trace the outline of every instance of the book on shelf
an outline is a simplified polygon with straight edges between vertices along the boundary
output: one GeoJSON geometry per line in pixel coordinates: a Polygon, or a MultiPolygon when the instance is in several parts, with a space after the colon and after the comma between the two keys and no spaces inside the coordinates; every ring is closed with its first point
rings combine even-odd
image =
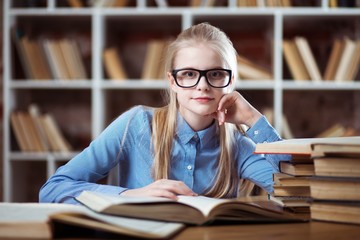
{"type": "Polygon", "coordinates": [[[99,8],[106,7],[126,7],[128,5],[129,1],[130,0],[89,0],[88,3],[90,7],[101,7],[99,8]]]}
{"type": "Polygon", "coordinates": [[[328,59],[324,73],[323,79],[326,80],[334,80],[337,68],[338,68],[342,52],[343,52],[344,46],[344,41],[341,39],[335,39],[333,43],[332,42],[332,46],[329,58],[328,59]]]}
{"type": "Polygon", "coordinates": [[[87,79],[87,74],[82,60],[80,51],[77,45],[77,42],[73,39],[67,38],[63,38],[58,40],[59,41],[59,45],[65,61],[65,65],[69,73],[70,80],[71,79],[87,79]]]}
{"type": "Polygon", "coordinates": [[[342,124],[337,123],[333,125],[316,136],[319,138],[332,137],[340,137],[345,135],[347,130],[342,124]]]}
{"type": "Polygon", "coordinates": [[[201,196],[178,196],[178,200],[173,200],[165,198],[153,197],[130,197],[115,195],[109,195],[88,191],[84,191],[75,199],[96,212],[123,216],[156,220],[180,222],[188,224],[193,224],[198,225],[207,224],[217,220],[245,222],[255,222],[264,221],[268,222],[289,221],[301,221],[306,219],[299,218],[286,212],[275,203],[268,200],[267,196],[248,197],[233,199],[220,199],[201,196]]]}
{"type": "Polygon", "coordinates": [[[68,5],[73,8],[81,8],[85,6],[85,5],[82,0],[67,0],[68,5]]]}
{"type": "Polygon", "coordinates": [[[238,53],[237,60],[238,72],[240,79],[246,79],[265,80],[269,80],[273,79],[273,76],[270,71],[269,71],[263,67],[251,61],[245,57],[239,54],[238,53]]]}
{"type": "Polygon", "coordinates": [[[27,79],[42,80],[47,80],[52,78],[49,66],[46,60],[45,54],[41,47],[40,43],[35,39],[31,38],[24,33],[21,29],[15,28],[12,31],[12,38],[16,48],[22,67],[24,70],[25,76],[27,79]]]}
{"type": "Polygon", "coordinates": [[[106,73],[109,79],[116,80],[122,80],[127,79],[127,76],[123,62],[120,55],[115,47],[111,47],[104,49],[103,56],[103,60],[105,68],[106,73]]]}
{"type": "Polygon", "coordinates": [[[82,57],[80,49],[76,40],[72,38],[68,37],[58,38],[58,39],[45,36],[41,36],[39,40],[40,44],[41,44],[51,71],[53,79],[67,80],[76,79],[86,79],[88,78],[84,63],[82,57]]]}
{"type": "Polygon", "coordinates": [[[66,204],[36,203],[0,203],[0,239],[37,239],[68,238],[84,237],[91,238],[100,232],[110,234],[114,237],[123,237],[149,239],[168,239],[183,229],[184,225],[180,223],[175,223],[145,220],[98,214],[90,210],[83,206],[66,204]],[[63,226],[67,226],[65,231],[63,231],[63,226]]]}
{"type": "Polygon", "coordinates": [[[346,80],[354,81],[359,70],[360,66],[360,39],[356,41],[356,46],[355,50],[352,55],[348,69],[347,73],[345,77],[346,80]]]}
{"type": "Polygon", "coordinates": [[[71,79],[71,77],[69,72],[67,68],[63,53],[60,46],[60,42],[58,40],[54,39],[45,39],[43,42],[46,55],[51,67],[52,73],[55,79],[63,80],[67,80],[71,79]]]}
{"type": "Polygon", "coordinates": [[[52,114],[48,113],[46,113],[41,116],[41,121],[43,124],[47,138],[49,141],[51,148],[52,151],[68,152],[72,151],[72,148],[70,144],[64,136],[61,131],[61,130],[56,122],[56,121],[52,114]]]}
{"type": "MultiPolygon", "coordinates": [[[[285,139],[281,141],[274,142],[268,143],[260,143],[256,144],[255,151],[253,152],[260,154],[286,154],[301,155],[310,156],[313,152],[312,147],[313,145],[315,149],[317,144],[339,144],[337,145],[340,149],[343,145],[346,149],[352,145],[359,146],[360,144],[360,136],[346,136],[348,137],[316,138],[303,138],[285,139]]],[[[336,148],[332,151],[336,152],[336,148]]]]}
{"type": "Polygon", "coordinates": [[[308,41],[305,37],[298,36],[293,39],[297,48],[308,72],[312,81],[321,81],[322,79],[319,68],[316,61],[313,53],[311,49],[310,45],[308,41]]]}
{"type": "Polygon", "coordinates": [[[163,58],[163,55],[167,45],[167,40],[165,39],[153,39],[148,41],[144,61],[143,67],[142,74],[141,78],[146,80],[153,79],[160,79],[161,77],[159,72],[163,69],[161,66],[163,58]]]}
{"type": "Polygon", "coordinates": [[[283,40],[283,54],[288,67],[289,67],[290,72],[294,80],[299,81],[307,80],[305,81],[307,81],[311,79],[308,71],[302,59],[298,49],[295,44],[294,40],[293,40],[287,39],[289,40],[283,40]]]}
{"type": "MultiPolygon", "coordinates": [[[[357,45],[360,45],[360,41],[356,42],[356,41],[349,38],[345,38],[344,41],[344,45],[343,49],[336,72],[334,78],[335,81],[342,81],[355,80],[352,78],[354,74],[351,70],[353,67],[352,65],[356,58],[357,58],[358,52],[360,49],[357,45]],[[352,79],[349,78],[351,77],[352,79]]],[[[355,63],[356,67],[360,63],[356,62],[358,63],[355,63]]]]}
{"type": "Polygon", "coordinates": [[[33,122],[32,119],[28,113],[23,111],[13,111],[10,116],[11,126],[14,132],[14,135],[16,139],[20,149],[22,151],[41,152],[45,150],[41,144],[40,137],[37,133],[33,122]]]}
{"type": "Polygon", "coordinates": [[[11,112],[10,117],[10,122],[12,131],[13,129],[14,135],[14,136],[18,144],[20,150],[23,151],[31,151],[31,146],[30,148],[29,142],[27,138],[26,133],[23,128],[21,124],[18,112],[11,112]]]}

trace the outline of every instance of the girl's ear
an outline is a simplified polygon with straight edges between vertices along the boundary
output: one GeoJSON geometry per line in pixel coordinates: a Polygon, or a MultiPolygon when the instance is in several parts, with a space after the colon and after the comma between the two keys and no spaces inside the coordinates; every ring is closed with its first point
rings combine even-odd
{"type": "Polygon", "coordinates": [[[177,92],[177,88],[178,88],[173,77],[170,72],[167,72],[167,77],[169,82],[170,88],[173,90],[171,91],[177,92]]]}

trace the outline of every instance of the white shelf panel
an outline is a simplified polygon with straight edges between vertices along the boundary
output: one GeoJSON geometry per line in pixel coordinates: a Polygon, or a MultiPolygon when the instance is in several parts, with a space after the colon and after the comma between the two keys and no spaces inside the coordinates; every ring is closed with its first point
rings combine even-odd
{"type": "Polygon", "coordinates": [[[360,90],[360,82],[328,82],[324,81],[320,82],[302,81],[304,82],[296,81],[286,81],[284,80],[282,84],[283,88],[283,90],[353,90],[355,91],[360,90]]]}
{"type": "Polygon", "coordinates": [[[70,152],[58,153],[46,152],[42,153],[30,152],[24,153],[26,152],[11,152],[9,156],[11,161],[30,161],[28,160],[35,161],[45,161],[49,160],[60,161],[68,160],[72,158],[80,152],[70,152]]]}
{"type": "Polygon", "coordinates": [[[136,79],[132,79],[130,80],[105,80],[101,83],[101,87],[104,89],[164,89],[168,87],[168,81],[166,80],[146,80],[136,79]]]}
{"type": "Polygon", "coordinates": [[[274,80],[238,80],[236,84],[236,89],[241,89],[239,90],[246,89],[269,90],[273,90],[275,86],[274,80]]]}
{"type": "Polygon", "coordinates": [[[17,89],[90,89],[92,86],[92,82],[89,80],[68,80],[70,81],[64,80],[17,80],[15,81],[10,81],[10,88],[17,89]]]}

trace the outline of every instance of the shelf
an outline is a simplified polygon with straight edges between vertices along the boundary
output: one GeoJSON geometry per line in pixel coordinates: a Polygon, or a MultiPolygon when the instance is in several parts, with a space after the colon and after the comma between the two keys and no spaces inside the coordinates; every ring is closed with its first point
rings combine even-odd
{"type": "Polygon", "coordinates": [[[274,116],[271,120],[275,128],[282,134],[283,125],[281,117],[286,116],[295,137],[313,137],[337,122],[360,130],[360,73],[350,82],[323,81],[319,82],[307,81],[301,82],[293,80],[283,55],[282,40],[300,35],[307,38],[313,51],[321,73],[325,70],[333,40],[338,37],[347,36],[360,39],[360,8],[328,8],[328,1],[323,0],[299,1],[304,5],[316,5],[289,8],[271,7],[237,7],[237,0],[225,0],[222,7],[208,7],[190,8],[184,6],[191,1],[168,0],[176,7],[155,7],[155,1],[138,0],[130,1],[131,6],[122,8],[71,8],[66,6],[68,2],[59,0],[43,0],[41,8],[21,8],[23,1],[4,0],[4,10],[4,102],[4,200],[17,202],[36,200],[39,186],[61,165],[73,157],[102,132],[104,128],[123,112],[136,105],[163,106],[163,92],[168,86],[168,80],[142,79],[146,49],[150,40],[174,38],[184,29],[201,22],[208,22],[222,29],[229,37],[238,53],[272,73],[273,80],[238,80],[235,87],[253,106],[263,112],[270,109],[274,116]],[[74,38],[78,43],[86,73],[86,77],[74,80],[55,80],[51,79],[37,80],[29,78],[13,38],[14,27],[20,28],[32,39],[42,39],[49,36],[55,39],[67,39],[74,38]],[[10,113],[16,110],[26,110],[31,103],[37,103],[42,112],[52,113],[64,134],[71,142],[75,152],[60,153],[54,152],[39,153],[19,152],[10,124],[10,113]],[[123,61],[127,76],[125,80],[110,80],[103,62],[103,50],[110,47],[116,48],[123,61]],[[17,189],[27,189],[23,192],[17,189]]]}

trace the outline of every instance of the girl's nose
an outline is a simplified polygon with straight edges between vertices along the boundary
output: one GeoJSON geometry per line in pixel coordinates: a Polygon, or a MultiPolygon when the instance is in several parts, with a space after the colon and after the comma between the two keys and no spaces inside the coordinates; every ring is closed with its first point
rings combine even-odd
{"type": "Polygon", "coordinates": [[[197,85],[197,89],[200,90],[208,90],[210,87],[205,77],[206,76],[202,76],[200,79],[199,83],[197,85]]]}

